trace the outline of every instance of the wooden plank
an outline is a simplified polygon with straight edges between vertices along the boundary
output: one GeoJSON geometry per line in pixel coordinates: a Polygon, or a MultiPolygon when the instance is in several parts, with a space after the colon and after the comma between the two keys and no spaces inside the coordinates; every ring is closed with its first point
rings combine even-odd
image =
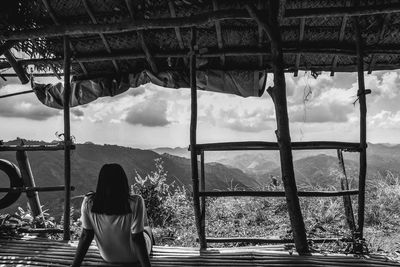
{"type": "Polygon", "coordinates": [[[340,7],[318,8],[290,9],[286,9],[285,18],[308,18],[327,17],[358,16],[371,15],[382,14],[395,13],[400,12],[400,4],[396,3],[381,5],[369,5],[353,7],[340,7]]]}
{"type": "MultiPolygon", "coordinates": [[[[200,196],[215,197],[245,197],[243,196],[252,197],[284,197],[286,196],[284,191],[205,191],[199,193],[200,196]]],[[[300,197],[334,197],[343,196],[358,195],[359,191],[357,190],[343,190],[341,191],[297,191],[297,195],[300,197]]]]}
{"type": "Polygon", "coordinates": [[[68,36],[64,36],[63,44],[64,52],[64,82],[63,105],[63,111],[64,133],[64,144],[66,144],[64,147],[64,178],[65,186],[64,207],[64,211],[63,230],[64,228],[63,240],[70,240],[70,207],[71,193],[70,189],[71,185],[71,161],[70,146],[71,142],[70,125],[70,106],[71,88],[70,81],[71,57],[70,42],[68,36]]]}
{"type": "MultiPolygon", "coordinates": [[[[218,151],[241,150],[278,150],[279,146],[277,142],[250,141],[249,141],[245,142],[226,142],[216,143],[196,144],[195,149],[197,151],[218,151]]],[[[292,142],[292,150],[317,150],[338,149],[342,149],[346,151],[353,152],[360,151],[360,143],[345,142],[327,141],[311,141],[307,142],[292,142]]],[[[192,146],[189,146],[189,150],[191,150],[192,146]]]]}

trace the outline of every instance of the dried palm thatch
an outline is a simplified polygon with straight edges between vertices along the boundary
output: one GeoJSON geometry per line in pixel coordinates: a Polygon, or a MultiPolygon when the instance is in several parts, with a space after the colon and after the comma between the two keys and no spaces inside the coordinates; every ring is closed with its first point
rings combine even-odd
{"type": "MultiPolygon", "coordinates": [[[[270,41],[244,6],[249,4],[257,9],[260,16],[267,16],[266,1],[260,0],[70,0],[10,0],[3,2],[0,11],[0,52],[11,45],[31,58],[17,61],[23,66],[34,64],[38,70],[62,70],[63,45],[61,37],[65,34],[69,35],[73,56],[73,75],[94,76],[124,72],[136,72],[147,68],[157,72],[170,69],[181,70],[187,69],[190,40],[190,26],[198,29],[197,45],[201,69],[240,69],[271,70],[270,41]]],[[[285,0],[280,3],[280,29],[282,36],[285,70],[295,72],[302,70],[343,72],[356,70],[355,34],[353,28],[353,16],[360,15],[359,19],[364,43],[364,66],[366,70],[384,70],[400,68],[400,3],[396,0],[371,0],[358,2],[353,0],[285,0]]],[[[0,64],[0,69],[10,67],[9,62],[2,60],[0,64]]]]}

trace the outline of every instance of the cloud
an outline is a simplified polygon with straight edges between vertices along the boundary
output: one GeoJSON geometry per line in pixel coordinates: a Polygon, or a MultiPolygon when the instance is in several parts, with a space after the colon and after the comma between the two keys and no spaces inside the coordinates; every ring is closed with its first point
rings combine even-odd
{"type": "Polygon", "coordinates": [[[153,127],[164,126],[168,125],[171,122],[167,118],[167,108],[168,106],[166,100],[157,100],[153,101],[145,101],[137,104],[133,106],[127,114],[125,120],[127,122],[134,125],[141,125],[149,127],[153,127]]]}
{"type": "MultiPolygon", "coordinates": [[[[7,98],[0,99],[0,117],[24,118],[33,120],[42,121],[47,119],[51,117],[58,116],[61,114],[59,110],[47,107],[37,100],[34,94],[27,94],[15,96],[7,98]]],[[[9,84],[4,86],[1,88],[2,94],[7,94],[31,89],[30,87],[22,85],[13,84],[9,84]]]]}
{"type": "Polygon", "coordinates": [[[395,112],[391,112],[386,110],[382,110],[382,111],[370,117],[368,121],[368,126],[372,128],[381,129],[399,129],[400,127],[400,111],[395,112]]]}
{"type": "Polygon", "coordinates": [[[349,120],[349,116],[356,110],[352,104],[353,99],[352,94],[353,92],[349,90],[335,89],[335,88],[328,91],[323,92],[317,97],[309,101],[302,105],[294,105],[289,108],[290,121],[295,122],[319,123],[330,122],[346,122],[349,120]]]}
{"type": "Polygon", "coordinates": [[[366,88],[372,90],[372,95],[376,97],[382,97],[392,99],[399,95],[400,87],[400,72],[389,72],[379,75],[372,75],[366,76],[365,80],[365,84],[366,88]]]}
{"type": "Polygon", "coordinates": [[[230,129],[242,132],[259,132],[263,130],[271,129],[269,124],[272,120],[268,116],[266,110],[261,108],[250,110],[246,110],[228,109],[220,110],[217,116],[216,120],[216,124],[230,129]]]}

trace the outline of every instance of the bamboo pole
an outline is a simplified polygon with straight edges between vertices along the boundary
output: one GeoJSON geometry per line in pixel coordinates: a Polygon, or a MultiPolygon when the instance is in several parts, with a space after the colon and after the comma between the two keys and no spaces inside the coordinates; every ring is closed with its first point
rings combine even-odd
{"type": "Polygon", "coordinates": [[[395,13],[400,12],[400,4],[387,4],[385,5],[371,5],[352,7],[340,7],[318,8],[294,9],[287,9],[285,13],[285,18],[305,18],[328,17],[356,16],[371,15],[382,14],[395,13]]]}
{"type": "MultiPolygon", "coordinates": [[[[196,144],[197,126],[197,96],[196,73],[196,59],[195,48],[197,40],[196,35],[196,29],[192,28],[191,33],[191,43],[190,66],[190,75],[191,97],[191,110],[190,133],[190,144],[193,148],[196,144]]],[[[192,174],[193,194],[194,210],[196,226],[200,242],[200,249],[203,250],[207,247],[205,240],[205,236],[201,226],[201,214],[200,207],[199,190],[199,186],[198,167],[197,154],[195,150],[191,150],[191,168],[192,174]]]]}
{"type": "Polygon", "coordinates": [[[8,50],[7,49],[4,53],[4,55],[6,58],[11,67],[12,67],[23,85],[29,82],[29,79],[25,71],[20,63],[18,63],[18,62],[12,53],[8,50]]]}
{"type": "MultiPolygon", "coordinates": [[[[355,222],[354,215],[351,198],[350,195],[343,195],[343,201],[345,214],[347,223],[352,234],[353,235],[354,235],[355,229],[355,222]]],[[[342,175],[340,180],[341,186],[341,190],[349,190],[349,186],[344,161],[343,154],[341,149],[338,149],[337,152],[339,163],[339,165],[342,170],[343,175],[342,175]]],[[[357,189],[357,194],[359,194],[359,192],[357,189]]]]}
{"type": "MultiPolygon", "coordinates": [[[[226,142],[216,143],[196,144],[194,149],[198,152],[202,151],[216,151],[239,150],[279,150],[279,146],[277,142],[250,141],[245,141],[243,142],[226,142]]],[[[292,142],[292,150],[315,150],[338,149],[342,149],[349,152],[356,152],[360,151],[360,143],[347,142],[325,141],[310,141],[306,142],[292,142]]],[[[188,150],[190,150],[194,147],[190,146],[188,150]]]]}
{"type": "MultiPolygon", "coordinates": [[[[206,197],[285,197],[286,195],[284,191],[206,191],[198,193],[202,197],[208,196],[206,197]]],[[[358,195],[359,191],[357,190],[344,190],[342,191],[298,191],[297,194],[300,197],[334,197],[343,196],[358,195]]]]}
{"type": "MultiPolygon", "coordinates": [[[[62,191],[66,190],[65,187],[66,186],[53,186],[51,187],[18,187],[4,188],[0,188],[0,192],[43,192],[58,191],[62,191]]],[[[71,191],[75,191],[75,187],[71,186],[71,191]]]]}
{"type": "Polygon", "coordinates": [[[277,125],[276,135],[280,153],[280,158],[282,178],[286,195],[286,201],[297,252],[302,255],[309,254],[310,252],[307,241],[306,232],[298,196],[293,163],[289,123],[287,107],[286,90],[283,55],[281,40],[281,34],[279,30],[279,23],[278,19],[279,7],[279,0],[269,1],[268,15],[267,19],[262,18],[254,7],[247,5],[246,7],[250,15],[264,30],[270,39],[271,45],[271,55],[272,67],[274,75],[274,87],[267,90],[271,97],[274,103],[277,125]]]}
{"type": "Polygon", "coordinates": [[[200,174],[200,183],[201,189],[200,187],[200,192],[199,196],[201,197],[201,206],[200,204],[201,210],[201,224],[200,222],[201,231],[203,234],[205,239],[205,231],[206,223],[205,219],[206,207],[206,199],[205,195],[201,195],[201,193],[205,192],[205,161],[204,152],[203,150],[200,154],[201,159],[200,174]]]}
{"type": "Polygon", "coordinates": [[[366,147],[367,149],[366,124],[366,118],[367,112],[365,92],[364,72],[363,49],[363,43],[360,26],[358,21],[358,17],[354,17],[354,22],[356,41],[357,58],[358,76],[358,93],[360,108],[360,145],[361,149],[359,160],[360,164],[359,169],[359,184],[358,219],[358,226],[357,233],[359,238],[362,239],[363,237],[364,220],[365,206],[365,189],[367,166],[367,154],[366,147]]]}
{"type": "Polygon", "coordinates": [[[230,9],[226,10],[220,10],[213,12],[198,14],[188,17],[150,19],[138,20],[134,22],[130,21],[111,24],[81,24],[77,25],[73,24],[69,25],[59,25],[13,32],[2,34],[0,34],[0,40],[18,40],[35,39],[45,37],[58,37],[66,35],[76,35],[99,34],[101,33],[106,34],[123,33],[140,30],[163,29],[169,29],[179,27],[189,28],[210,23],[217,21],[235,19],[250,20],[248,13],[240,9],[230,9]]]}
{"type": "MultiPolygon", "coordinates": [[[[23,180],[26,187],[35,187],[35,182],[31,167],[29,161],[28,156],[26,151],[17,151],[16,154],[17,161],[21,172],[21,176],[23,180]]],[[[39,195],[38,195],[37,191],[26,191],[26,193],[29,203],[31,209],[34,217],[38,216],[42,214],[42,209],[40,203],[39,195]]]]}
{"type": "Polygon", "coordinates": [[[64,94],[63,96],[64,124],[64,172],[65,187],[64,210],[64,217],[63,230],[64,228],[63,240],[70,240],[70,214],[71,182],[71,170],[70,147],[71,142],[70,135],[70,105],[69,107],[71,90],[70,85],[70,78],[71,56],[70,45],[68,36],[64,36],[64,76],[64,94]]]}

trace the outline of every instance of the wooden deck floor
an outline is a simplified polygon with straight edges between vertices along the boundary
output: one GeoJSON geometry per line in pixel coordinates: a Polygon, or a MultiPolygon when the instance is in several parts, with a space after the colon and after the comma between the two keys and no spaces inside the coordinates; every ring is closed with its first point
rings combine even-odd
{"type": "MultiPolygon", "coordinates": [[[[340,266],[400,266],[400,264],[390,261],[386,258],[375,256],[371,256],[364,258],[359,258],[348,255],[338,255],[338,254],[326,256],[322,255],[305,256],[291,255],[281,246],[273,246],[230,248],[210,249],[205,252],[200,253],[197,248],[174,247],[167,247],[155,246],[151,259],[153,266],[215,266],[224,267],[239,266],[243,267],[248,266],[340,266]]],[[[39,238],[26,237],[26,238],[15,240],[0,240],[0,266],[69,266],[73,258],[77,246],[77,242],[70,242],[56,241],[39,238]]],[[[101,258],[94,244],[89,250],[84,262],[82,266],[119,266],[105,263],[101,258]]]]}

